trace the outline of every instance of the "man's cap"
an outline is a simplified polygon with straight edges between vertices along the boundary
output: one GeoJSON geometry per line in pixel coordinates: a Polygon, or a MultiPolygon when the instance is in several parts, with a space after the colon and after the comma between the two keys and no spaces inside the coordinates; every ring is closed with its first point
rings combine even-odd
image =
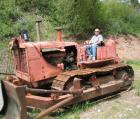
{"type": "Polygon", "coordinates": [[[97,28],[96,27],[95,32],[99,32],[101,31],[97,28]]]}

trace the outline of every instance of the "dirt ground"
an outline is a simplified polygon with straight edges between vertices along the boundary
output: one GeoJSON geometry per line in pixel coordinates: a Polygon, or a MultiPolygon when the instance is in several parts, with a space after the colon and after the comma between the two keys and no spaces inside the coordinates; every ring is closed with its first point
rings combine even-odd
{"type": "Polygon", "coordinates": [[[135,95],[133,91],[129,92],[126,92],[119,95],[121,96],[114,98],[110,99],[112,100],[105,101],[95,105],[89,109],[84,112],[83,111],[80,115],[80,119],[140,119],[140,97],[136,96],[135,95]]]}

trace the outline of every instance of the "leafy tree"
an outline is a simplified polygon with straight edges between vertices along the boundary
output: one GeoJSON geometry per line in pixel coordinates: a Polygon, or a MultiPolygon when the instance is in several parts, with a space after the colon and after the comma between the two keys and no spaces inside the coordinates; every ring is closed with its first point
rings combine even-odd
{"type": "Polygon", "coordinates": [[[1,0],[0,3],[0,7],[1,5],[0,10],[0,27],[1,25],[0,32],[0,36],[1,38],[6,37],[8,37],[14,35],[16,31],[17,30],[13,28],[14,23],[17,21],[18,21],[18,20],[21,16],[20,11],[19,13],[18,8],[15,7],[15,3],[14,0],[13,1],[9,0],[6,0],[6,3],[5,0],[1,0]]]}
{"type": "Polygon", "coordinates": [[[131,4],[135,7],[140,7],[140,4],[138,0],[130,0],[131,4]]]}
{"type": "Polygon", "coordinates": [[[138,9],[137,5],[139,5],[137,0],[117,0],[118,1],[112,0],[59,0],[0,0],[0,38],[8,38],[8,37],[17,35],[20,29],[25,28],[29,30],[31,38],[35,38],[35,14],[36,12],[42,16],[43,18],[43,23],[42,28],[44,32],[42,34],[45,38],[47,37],[49,33],[54,35],[54,31],[51,29],[53,29],[58,26],[62,26],[67,33],[76,34],[82,33],[87,35],[93,32],[94,28],[97,27],[101,28],[105,34],[112,34],[116,35],[121,33],[128,34],[140,35],[140,13],[138,9]],[[131,1],[131,5],[130,2],[131,1]]]}
{"type": "Polygon", "coordinates": [[[62,26],[66,28],[64,29],[67,29],[73,33],[77,33],[82,32],[89,30],[94,30],[92,29],[99,25],[98,12],[99,14],[100,8],[100,2],[97,0],[63,0],[52,0],[52,3],[50,3],[50,7],[52,8],[49,13],[49,17],[52,22],[55,26],[62,26]]]}
{"type": "Polygon", "coordinates": [[[46,14],[49,8],[48,7],[49,4],[51,0],[15,0],[16,5],[20,6],[21,9],[26,12],[34,12],[39,11],[41,15],[42,14],[46,14]]]}

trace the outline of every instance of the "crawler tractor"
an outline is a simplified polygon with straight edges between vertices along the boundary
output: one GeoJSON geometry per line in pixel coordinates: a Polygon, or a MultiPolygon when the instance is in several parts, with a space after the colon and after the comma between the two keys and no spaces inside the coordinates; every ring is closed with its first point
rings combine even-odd
{"type": "Polygon", "coordinates": [[[56,40],[46,41],[40,41],[39,32],[39,21],[37,21],[37,37],[38,41],[32,42],[28,41],[27,37],[24,36],[27,34],[22,34],[18,37],[14,38],[10,41],[9,45],[12,51],[15,70],[15,75],[6,75],[4,80],[1,81],[0,90],[0,96],[1,104],[0,109],[2,114],[4,115],[5,119],[28,119],[28,108],[37,108],[42,110],[34,119],[41,119],[49,113],[61,107],[65,107],[73,104],[92,99],[102,97],[106,95],[122,91],[128,89],[132,85],[133,81],[134,73],[132,67],[126,64],[120,63],[120,59],[116,52],[116,45],[114,40],[108,40],[104,42],[101,46],[97,48],[97,52],[96,61],[87,61],[87,57],[85,51],[85,46],[79,44],[75,42],[64,42],[62,36],[62,32],[60,28],[57,28],[57,35],[56,40]]]}

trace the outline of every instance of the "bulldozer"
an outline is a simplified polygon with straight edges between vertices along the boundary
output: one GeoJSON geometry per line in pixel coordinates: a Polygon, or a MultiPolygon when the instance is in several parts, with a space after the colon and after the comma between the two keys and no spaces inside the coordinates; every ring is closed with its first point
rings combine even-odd
{"type": "Polygon", "coordinates": [[[13,61],[15,74],[11,75],[5,75],[5,79],[1,81],[0,86],[0,111],[5,119],[28,119],[28,108],[37,108],[41,110],[33,119],[42,119],[49,113],[61,107],[66,107],[83,101],[90,100],[95,98],[99,98],[106,95],[119,92],[127,89],[133,84],[134,78],[134,72],[131,66],[122,63],[117,53],[116,48],[116,44],[114,40],[108,40],[101,46],[97,48],[96,61],[87,61],[86,50],[84,45],[79,44],[76,42],[72,42],[64,41],[62,35],[62,29],[57,27],[56,32],[56,40],[46,41],[40,41],[40,30],[39,28],[40,20],[36,20],[37,34],[37,41],[31,42],[28,38],[26,32],[24,32],[18,37],[13,38],[10,42],[9,46],[12,52],[13,57],[13,61]]]}

